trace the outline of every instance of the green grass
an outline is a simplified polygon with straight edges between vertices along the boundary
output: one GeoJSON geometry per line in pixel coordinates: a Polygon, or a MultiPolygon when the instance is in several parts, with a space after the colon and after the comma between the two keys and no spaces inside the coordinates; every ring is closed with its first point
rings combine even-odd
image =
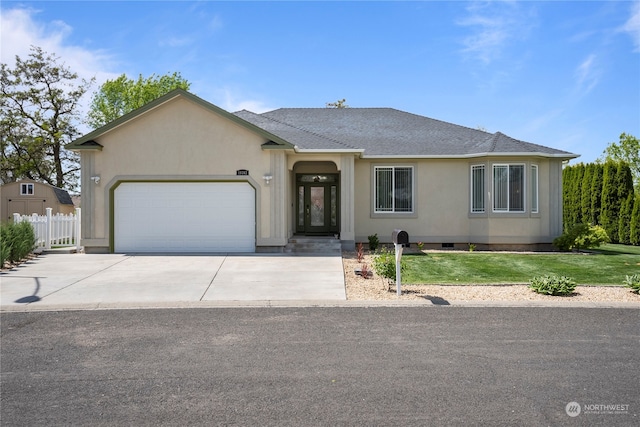
{"type": "Polygon", "coordinates": [[[554,274],[572,277],[578,284],[622,285],[626,275],[630,275],[640,273],[640,247],[607,244],[590,254],[559,253],[555,254],[517,254],[493,252],[463,252],[416,254],[407,254],[402,257],[406,262],[407,268],[403,275],[402,282],[408,284],[504,284],[527,283],[535,276],[554,274]]]}
{"type": "Polygon", "coordinates": [[[603,254],[612,255],[625,254],[636,255],[640,255],[640,246],[633,246],[613,244],[602,244],[599,248],[592,250],[603,254]]]}

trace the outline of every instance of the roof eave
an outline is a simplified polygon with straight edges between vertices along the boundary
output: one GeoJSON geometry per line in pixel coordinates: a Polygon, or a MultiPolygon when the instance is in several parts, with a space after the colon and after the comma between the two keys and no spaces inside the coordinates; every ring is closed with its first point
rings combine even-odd
{"type": "Polygon", "coordinates": [[[270,140],[267,142],[262,144],[261,147],[262,150],[293,150],[294,146],[291,144],[283,140],[280,140],[280,142],[272,141],[274,140],[270,140]]]}
{"type": "Polygon", "coordinates": [[[488,152],[484,153],[477,153],[457,155],[363,155],[362,158],[379,159],[466,159],[486,157],[538,157],[564,159],[574,159],[581,156],[579,154],[565,153],[557,153],[525,152],[503,153],[497,153],[488,152]]]}
{"type": "Polygon", "coordinates": [[[80,144],[76,144],[72,143],[65,145],[65,149],[72,151],[102,151],[103,147],[102,145],[91,139],[80,144]]]}
{"type": "Polygon", "coordinates": [[[309,149],[301,148],[297,146],[294,146],[295,152],[302,154],[343,154],[347,153],[356,154],[362,155],[365,150],[363,149],[309,149]]]}

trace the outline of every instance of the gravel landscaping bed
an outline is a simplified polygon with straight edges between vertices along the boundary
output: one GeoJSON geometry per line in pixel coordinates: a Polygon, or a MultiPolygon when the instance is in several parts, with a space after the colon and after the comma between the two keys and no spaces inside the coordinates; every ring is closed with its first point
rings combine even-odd
{"type": "MultiPolygon", "coordinates": [[[[412,300],[429,299],[434,302],[443,301],[568,301],[585,302],[636,302],[640,303],[640,295],[631,292],[629,288],[622,286],[577,286],[574,293],[569,296],[553,296],[538,294],[529,289],[527,284],[495,285],[402,285],[402,295],[397,297],[395,284],[389,285],[386,279],[381,278],[372,272],[372,277],[367,279],[355,274],[354,270],[360,266],[356,258],[355,252],[343,252],[343,262],[347,300],[412,300]]],[[[365,255],[364,260],[368,266],[372,270],[372,255],[365,255]]]]}

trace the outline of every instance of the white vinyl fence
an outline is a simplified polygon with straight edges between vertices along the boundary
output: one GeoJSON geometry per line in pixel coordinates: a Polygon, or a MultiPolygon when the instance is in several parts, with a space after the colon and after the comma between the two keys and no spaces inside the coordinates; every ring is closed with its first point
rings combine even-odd
{"type": "Polygon", "coordinates": [[[21,215],[17,213],[13,213],[13,221],[16,223],[24,221],[30,222],[34,229],[36,240],[36,247],[40,248],[49,249],[53,247],[76,247],[79,252],[80,249],[81,209],[76,207],[75,214],[64,215],[59,213],[52,216],[52,208],[46,208],[46,215],[21,215]]]}

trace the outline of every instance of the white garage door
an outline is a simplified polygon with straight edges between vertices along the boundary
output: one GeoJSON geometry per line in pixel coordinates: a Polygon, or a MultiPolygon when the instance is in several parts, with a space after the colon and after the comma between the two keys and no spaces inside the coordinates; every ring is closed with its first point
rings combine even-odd
{"type": "Polygon", "coordinates": [[[173,182],[171,183],[123,183],[115,190],[114,203],[114,243],[116,252],[255,252],[255,191],[248,183],[187,183],[173,182]]]}

